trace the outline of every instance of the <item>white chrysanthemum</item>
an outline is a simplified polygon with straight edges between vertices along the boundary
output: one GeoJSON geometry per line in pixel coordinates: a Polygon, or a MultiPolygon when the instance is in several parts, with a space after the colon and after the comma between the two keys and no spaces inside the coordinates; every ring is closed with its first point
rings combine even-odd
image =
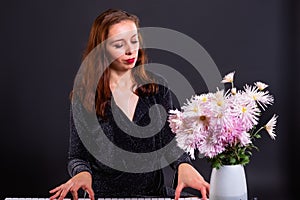
{"type": "Polygon", "coordinates": [[[182,108],[184,111],[182,116],[183,126],[188,127],[192,127],[196,129],[201,130],[207,129],[209,125],[210,119],[210,112],[208,104],[208,96],[206,95],[202,95],[198,96],[194,96],[189,100],[187,102],[182,108]]]}
{"type": "Polygon", "coordinates": [[[258,124],[258,116],[260,115],[260,111],[257,105],[254,101],[249,98],[245,98],[245,95],[239,94],[237,96],[232,103],[232,116],[235,116],[241,119],[243,125],[246,131],[247,131],[254,127],[253,126],[258,124]]]}
{"type": "Polygon", "coordinates": [[[223,90],[219,91],[218,91],[211,96],[210,111],[212,119],[211,120],[211,125],[217,125],[219,124],[223,126],[229,127],[233,126],[232,125],[230,118],[231,114],[230,104],[227,103],[228,99],[228,95],[227,97],[223,90]]]}
{"type": "Polygon", "coordinates": [[[265,128],[272,139],[275,139],[276,136],[275,131],[275,129],[274,131],[277,121],[277,117],[279,116],[274,114],[272,118],[270,120],[264,127],[265,128]]]}
{"type": "Polygon", "coordinates": [[[215,101],[216,105],[221,107],[222,106],[225,104],[224,90],[219,90],[221,91],[216,91],[218,92],[214,93],[213,100],[215,101]]]}
{"type": "Polygon", "coordinates": [[[195,150],[194,141],[194,135],[191,133],[181,132],[180,134],[180,132],[176,134],[176,138],[177,144],[178,147],[184,150],[184,151],[189,153],[192,159],[195,159],[194,154],[194,148],[195,150]]]}
{"type": "Polygon", "coordinates": [[[203,104],[208,102],[210,98],[211,94],[212,93],[206,93],[208,94],[195,95],[194,98],[195,101],[198,101],[198,103],[203,104]]]}
{"type": "MultiPolygon", "coordinates": [[[[211,158],[223,152],[229,146],[234,146],[239,149],[251,143],[252,136],[248,132],[257,126],[261,110],[274,102],[273,96],[269,92],[264,90],[269,86],[261,82],[256,82],[253,86],[245,85],[243,90],[237,90],[233,84],[235,72],[231,72],[223,78],[222,83],[231,83],[231,88],[226,91],[218,89],[216,93],[206,93],[192,96],[181,108],[182,111],[176,110],[170,111],[169,121],[172,132],[176,133],[176,137],[177,145],[191,156],[192,159],[195,159],[194,151],[197,149],[199,153],[207,157],[211,158]]],[[[274,132],[277,120],[277,115],[274,115],[268,123],[258,129],[257,133],[265,128],[271,138],[275,139],[276,136],[274,132]]]]}
{"type": "Polygon", "coordinates": [[[228,74],[223,78],[224,79],[220,82],[223,83],[232,83],[233,82],[234,74],[236,72],[232,72],[228,74]]]}
{"type": "Polygon", "coordinates": [[[258,91],[258,88],[253,86],[245,85],[244,89],[246,94],[252,99],[258,103],[264,111],[267,106],[268,105],[272,104],[274,100],[273,96],[268,93],[268,91],[258,91]]]}
{"type": "Polygon", "coordinates": [[[171,129],[174,133],[177,133],[180,128],[182,125],[182,113],[177,109],[173,110],[170,110],[169,112],[170,114],[168,120],[170,124],[169,125],[171,129]]]}
{"type": "Polygon", "coordinates": [[[259,81],[253,84],[258,88],[258,89],[262,91],[263,90],[268,87],[268,85],[262,82],[259,82],[259,81]]]}
{"type": "Polygon", "coordinates": [[[197,112],[201,111],[201,106],[197,100],[195,100],[196,96],[193,96],[191,99],[187,99],[187,103],[186,103],[181,107],[185,114],[186,113],[199,113],[197,112]]]}

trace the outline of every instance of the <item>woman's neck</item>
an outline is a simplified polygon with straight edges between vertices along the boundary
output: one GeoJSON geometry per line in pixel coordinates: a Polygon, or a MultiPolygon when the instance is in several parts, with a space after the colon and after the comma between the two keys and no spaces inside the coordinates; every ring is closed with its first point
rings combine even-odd
{"type": "Polygon", "coordinates": [[[133,83],[132,79],[131,70],[129,70],[125,72],[120,72],[113,70],[111,70],[110,75],[110,88],[112,92],[116,90],[114,89],[118,89],[117,88],[124,91],[125,90],[131,90],[133,83]]]}

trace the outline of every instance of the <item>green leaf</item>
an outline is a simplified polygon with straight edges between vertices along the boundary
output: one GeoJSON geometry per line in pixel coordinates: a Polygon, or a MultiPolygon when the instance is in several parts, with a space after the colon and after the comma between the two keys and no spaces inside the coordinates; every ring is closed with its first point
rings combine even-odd
{"type": "Polygon", "coordinates": [[[241,162],[242,165],[245,165],[249,163],[250,162],[250,158],[247,156],[245,156],[241,162]]]}
{"type": "Polygon", "coordinates": [[[234,157],[230,157],[230,162],[229,160],[230,164],[235,164],[236,163],[236,159],[234,157]]]}
{"type": "Polygon", "coordinates": [[[255,138],[259,139],[260,137],[261,139],[261,135],[257,134],[256,136],[255,134],[255,138]]]}
{"type": "Polygon", "coordinates": [[[224,159],[225,157],[225,155],[224,154],[220,154],[219,157],[220,159],[224,159]]]}

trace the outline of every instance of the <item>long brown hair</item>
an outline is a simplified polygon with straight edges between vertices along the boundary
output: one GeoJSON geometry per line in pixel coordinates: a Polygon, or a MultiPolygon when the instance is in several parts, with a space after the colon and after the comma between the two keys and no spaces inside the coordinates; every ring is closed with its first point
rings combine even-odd
{"type": "MultiPolygon", "coordinates": [[[[88,111],[92,111],[94,108],[98,116],[105,118],[105,111],[111,99],[111,91],[109,85],[110,72],[108,66],[109,64],[105,56],[105,50],[100,48],[100,54],[98,53],[91,59],[84,60],[91,56],[92,52],[102,43],[108,38],[109,28],[113,25],[125,20],[133,21],[139,29],[139,20],[137,16],[119,9],[108,9],[97,17],[94,21],[92,25],[87,45],[82,57],[83,61],[87,67],[85,68],[84,75],[80,82],[80,89],[76,91],[76,93],[84,106],[88,111]],[[100,77],[97,76],[98,72],[102,74],[99,80],[95,80],[100,77]]],[[[148,76],[143,65],[147,62],[147,57],[144,49],[142,49],[142,39],[140,33],[138,35],[140,44],[140,48],[138,51],[138,57],[135,65],[140,67],[134,67],[131,71],[134,83],[137,89],[134,92],[139,96],[144,96],[156,93],[158,89],[158,85],[153,83],[152,78],[148,76]],[[143,84],[149,82],[152,84],[143,84]]],[[[71,93],[71,99],[74,94],[74,89],[71,93]]]]}

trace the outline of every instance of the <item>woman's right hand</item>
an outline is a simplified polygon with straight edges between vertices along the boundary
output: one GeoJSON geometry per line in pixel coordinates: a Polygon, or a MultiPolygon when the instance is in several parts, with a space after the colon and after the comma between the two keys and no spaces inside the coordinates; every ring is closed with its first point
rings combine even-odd
{"type": "Polygon", "coordinates": [[[85,171],[79,173],[70,179],[65,183],[49,191],[52,195],[53,194],[50,198],[50,200],[58,199],[59,200],[63,200],[69,191],[72,195],[74,200],[78,200],[78,190],[81,188],[87,192],[91,200],[94,200],[94,192],[92,188],[92,177],[90,173],[85,171]]]}

